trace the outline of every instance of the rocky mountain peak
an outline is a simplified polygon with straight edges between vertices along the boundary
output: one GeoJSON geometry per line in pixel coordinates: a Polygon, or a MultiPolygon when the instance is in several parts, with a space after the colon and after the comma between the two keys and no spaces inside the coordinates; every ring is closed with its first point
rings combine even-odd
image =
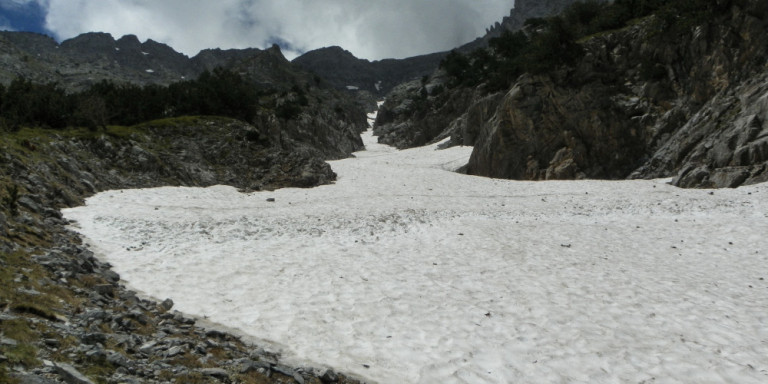
{"type": "Polygon", "coordinates": [[[505,31],[516,31],[522,29],[526,20],[534,18],[540,18],[547,17],[559,14],[569,6],[580,0],[515,0],[514,8],[511,9],[509,15],[503,18],[501,22],[498,22],[486,30],[486,35],[459,48],[463,52],[469,52],[482,46],[486,46],[491,38],[498,37],[505,31]]]}
{"type": "Polygon", "coordinates": [[[64,41],[60,45],[62,49],[88,54],[100,52],[109,49],[114,49],[116,42],[110,33],[96,32],[88,32],[64,41]]]}

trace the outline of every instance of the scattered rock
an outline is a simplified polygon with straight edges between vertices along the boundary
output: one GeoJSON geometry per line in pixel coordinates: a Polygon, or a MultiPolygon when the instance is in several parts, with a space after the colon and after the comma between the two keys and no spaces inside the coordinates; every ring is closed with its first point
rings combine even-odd
{"type": "Polygon", "coordinates": [[[219,379],[228,379],[229,375],[227,371],[223,369],[219,368],[204,368],[206,369],[202,369],[198,372],[206,376],[213,377],[219,379]]]}
{"type": "Polygon", "coordinates": [[[72,366],[68,364],[62,363],[58,363],[54,365],[56,370],[65,382],[69,384],[94,384],[94,382],[89,379],[72,366]]]}
{"type": "Polygon", "coordinates": [[[166,298],[160,305],[160,307],[165,311],[170,311],[172,308],[174,304],[173,300],[169,299],[171,298],[166,298]]]}
{"type": "Polygon", "coordinates": [[[339,380],[339,375],[331,369],[327,369],[320,378],[321,382],[325,384],[337,383],[339,380]]]}

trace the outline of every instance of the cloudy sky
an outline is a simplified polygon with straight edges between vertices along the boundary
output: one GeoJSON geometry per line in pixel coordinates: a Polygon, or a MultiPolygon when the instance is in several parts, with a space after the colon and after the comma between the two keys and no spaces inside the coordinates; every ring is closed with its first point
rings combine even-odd
{"type": "Polygon", "coordinates": [[[486,28],[506,15],[514,4],[514,0],[0,0],[0,29],[45,32],[60,41],[91,31],[109,32],[116,38],[128,34],[135,34],[142,40],[151,39],[165,43],[191,57],[204,48],[263,48],[278,42],[289,59],[301,52],[332,45],[340,45],[359,57],[374,60],[390,57],[400,58],[449,49],[467,42],[483,34],[486,28]]]}

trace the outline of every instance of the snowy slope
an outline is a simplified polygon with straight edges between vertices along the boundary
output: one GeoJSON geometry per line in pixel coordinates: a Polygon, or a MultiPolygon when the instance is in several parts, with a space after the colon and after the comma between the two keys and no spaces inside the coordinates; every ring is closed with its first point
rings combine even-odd
{"type": "Polygon", "coordinates": [[[340,177],[336,185],[245,194],[228,187],[110,191],[91,197],[84,207],[66,210],[65,215],[132,287],[160,299],[171,297],[181,311],[214,321],[270,343],[298,364],[325,365],[381,383],[640,383],[768,383],[768,184],[729,190],[679,190],[661,181],[608,181],[523,182],[472,177],[448,172],[466,163],[472,148],[437,150],[433,146],[398,152],[366,136],[367,151],[331,164],[340,177]]]}

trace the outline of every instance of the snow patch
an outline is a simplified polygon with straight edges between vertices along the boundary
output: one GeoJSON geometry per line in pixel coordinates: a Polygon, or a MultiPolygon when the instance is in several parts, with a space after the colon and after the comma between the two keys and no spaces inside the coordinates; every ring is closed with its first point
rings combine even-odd
{"type": "Polygon", "coordinates": [[[356,153],[354,158],[330,162],[339,176],[335,185],[244,194],[230,187],[192,188],[175,187],[103,192],[88,199],[85,207],[63,210],[66,217],[132,287],[159,299],[172,298],[179,310],[223,324],[266,342],[296,364],[324,364],[383,383],[634,382],[719,382],[764,383],[768,381],[768,184],[725,190],[681,190],[667,184],[667,180],[522,182],[475,177],[447,172],[467,163],[472,148],[459,146],[439,151],[433,146],[401,151],[377,143],[369,131],[363,136],[367,151],[356,153]]]}

